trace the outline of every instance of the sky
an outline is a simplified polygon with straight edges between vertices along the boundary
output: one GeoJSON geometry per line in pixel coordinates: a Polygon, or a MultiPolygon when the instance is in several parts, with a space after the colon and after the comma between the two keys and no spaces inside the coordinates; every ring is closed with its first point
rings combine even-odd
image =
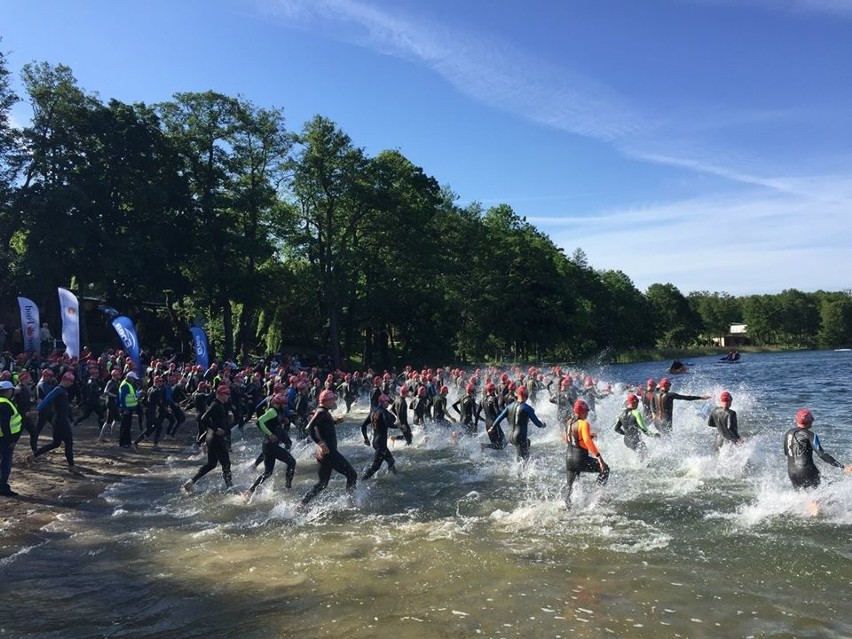
{"type": "MultiPolygon", "coordinates": [[[[317,113],[331,119],[371,156],[394,148],[458,195],[458,204],[509,205],[570,254],[580,247],[593,268],[624,271],[643,292],[652,283],[672,283],[683,293],[706,290],[741,295],[797,290],[852,290],[852,0],[170,0],[29,0],[0,3],[0,44],[15,75],[31,60],[69,65],[82,88],[108,100],[161,102],[178,92],[213,90],[284,110],[288,128],[297,131],[317,113]]],[[[13,121],[24,126],[30,111],[23,101],[13,112],[13,121]]]]}

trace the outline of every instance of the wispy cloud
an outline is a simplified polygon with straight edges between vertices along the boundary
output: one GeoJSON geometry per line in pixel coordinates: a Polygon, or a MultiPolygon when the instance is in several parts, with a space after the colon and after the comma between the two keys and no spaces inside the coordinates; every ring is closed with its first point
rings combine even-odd
{"type": "Polygon", "coordinates": [[[556,244],[570,250],[581,246],[592,263],[627,272],[641,290],[656,282],[676,282],[683,293],[708,288],[707,281],[713,282],[712,290],[725,290],[733,294],[776,291],[792,287],[813,291],[814,281],[831,290],[849,288],[848,269],[852,266],[847,237],[852,181],[842,177],[831,181],[823,180],[820,187],[837,196],[818,204],[809,197],[761,193],[740,194],[736,197],[698,198],[674,202],[604,211],[589,217],[536,217],[528,220],[549,235],[556,244]]]}
{"type": "Polygon", "coordinates": [[[461,93],[479,101],[553,128],[601,140],[612,141],[648,128],[651,118],[640,114],[612,89],[575,70],[554,68],[507,43],[479,34],[456,31],[423,19],[411,20],[391,14],[376,7],[352,0],[266,0],[262,5],[291,19],[306,20],[317,17],[358,29],[343,36],[362,45],[388,54],[419,60],[439,74],[461,93]]]}
{"type": "MultiPolygon", "coordinates": [[[[434,70],[461,93],[481,102],[555,129],[606,142],[628,158],[720,177],[737,183],[765,188],[781,193],[824,198],[805,181],[766,174],[765,163],[753,158],[735,157],[729,150],[723,154],[685,143],[691,135],[758,122],[782,122],[791,115],[791,110],[734,111],[729,109],[713,110],[707,107],[691,111],[689,117],[649,115],[611,88],[573,69],[553,67],[505,42],[480,34],[456,31],[421,18],[407,18],[358,0],[258,0],[261,6],[290,20],[338,25],[335,36],[390,55],[416,60],[434,70]]],[[[803,9],[843,12],[849,7],[852,12],[852,2],[837,0],[797,0],[791,4],[803,9]]],[[[777,4],[760,0],[748,0],[755,4],[777,4]]],[[[695,0],[722,3],[728,0],[695,0]]]]}

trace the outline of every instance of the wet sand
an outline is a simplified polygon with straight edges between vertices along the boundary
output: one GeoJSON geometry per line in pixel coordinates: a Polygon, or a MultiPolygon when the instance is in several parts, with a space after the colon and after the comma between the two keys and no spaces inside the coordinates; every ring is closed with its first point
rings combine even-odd
{"type": "MultiPolygon", "coordinates": [[[[30,467],[25,460],[30,453],[28,434],[24,434],[17,444],[9,483],[14,491],[20,494],[16,497],[0,497],[0,564],[20,552],[47,541],[53,533],[44,529],[59,516],[82,510],[109,513],[107,505],[99,496],[111,483],[120,482],[125,478],[145,472],[168,455],[191,444],[194,425],[184,424],[178,440],[166,439],[160,442],[161,451],[153,451],[151,442],[142,441],[138,451],[122,449],[117,446],[118,426],[110,442],[98,442],[99,426],[93,417],[74,428],[74,459],[80,475],[76,476],[69,471],[63,446],[44,455],[30,467]]],[[[51,429],[48,425],[40,436],[39,445],[51,442],[51,429]]],[[[134,437],[139,433],[138,424],[134,421],[134,437]]]]}

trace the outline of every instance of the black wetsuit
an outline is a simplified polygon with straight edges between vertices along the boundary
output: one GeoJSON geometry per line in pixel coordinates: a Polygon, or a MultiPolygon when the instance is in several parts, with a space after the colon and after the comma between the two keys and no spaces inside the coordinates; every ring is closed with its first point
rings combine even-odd
{"type": "Polygon", "coordinates": [[[693,401],[703,399],[701,396],[685,395],[681,395],[677,393],[669,392],[663,390],[658,392],[655,398],[656,400],[657,413],[658,417],[657,428],[662,435],[666,436],[670,435],[672,430],[673,410],[673,405],[675,400],[693,401]]]}
{"type": "Polygon", "coordinates": [[[287,468],[285,476],[285,487],[291,488],[296,466],[296,461],[286,448],[279,445],[285,437],[289,440],[282,426],[282,419],[283,413],[279,409],[271,408],[258,420],[258,426],[264,435],[263,452],[264,472],[257,477],[248,491],[252,492],[273,474],[276,460],[284,462],[287,468]]]}
{"type": "Polygon", "coordinates": [[[641,411],[637,407],[636,409],[626,408],[620,415],[615,425],[614,430],[623,436],[623,440],[626,446],[632,450],[636,451],[640,457],[644,459],[647,449],[645,444],[640,434],[651,435],[644,423],[644,419],[641,411]]]}
{"type": "Polygon", "coordinates": [[[472,435],[476,433],[479,419],[479,414],[477,405],[472,395],[466,394],[452,405],[453,409],[460,415],[460,421],[465,428],[467,433],[472,435]]]}
{"type": "Polygon", "coordinates": [[[809,429],[794,427],[787,431],[784,436],[784,452],[787,458],[788,468],[788,475],[794,487],[799,488],[810,488],[817,487],[820,482],[820,473],[813,460],[814,451],[825,462],[835,467],[842,468],[844,466],[823,450],[818,436],[809,429]]]}
{"type": "Polygon", "coordinates": [[[162,434],[163,422],[166,418],[165,409],[164,387],[155,385],[150,388],[147,394],[146,417],[147,427],[137,438],[134,442],[134,445],[138,445],[142,440],[152,434],[154,435],[154,444],[158,445],[162,434]]]}
{"type": "Polygon", "coordinates": [[[104,421],[106,416],[105,409],[101,402],[101,390],[99,382],[96,377],[90,377],[86,384],[84,393],[85,401],[85,410],[81,416],[73,422],[75,426],[86,420],[93,412],[98,416],[99,424],[104,421]]]}
{"type": "Polygon", "coordinates": [[[228,422],[228,411],[225,405],[216,399],[201,418],[200,422],[206,429],[205,441],[208,449],[208,462],[201,467],[192,479],[193,484],[202,477],[215,468],[217,464],[221,464],[223,476],[226,485],[229,489],[232,485],[230,457],[227,442],[227,438],[230,431],[230,426],[228,422]],[[215,432],[222,429],[222,434],[215,432]]]}
{"type": "Polygon", "coordinates": [[[493,423],[497,426],[506,418],[509,422],[510,426],[509,441],[516,447],[517,459],[529,460],[530,441],[528,437],[528,426],[530,419],[539,428],[544,428],[545,424],[541,422],[530,405],[524,402],[514,402],[505,408],[493,423]]]}
{"type": "Polygon", "coordinates": [[[315,443],[325,445],[329,452],[320,459],[318,457],[318,483],[303,497],[302,505],[306,505],[318,494],[326,488],[333,471],[343,474],[347,480],[347,489],[350,493],[355,489],[357,482],[357,474],[351,465],[337,449],[337,436],[335,422],[328,410],[320,405],[308,425],[308,434],[315,443]]]}
{"type": "Polygon", "coordinates": [[[20,383],[15,389],[12,400],[22,417],[22,428],[27,431],[30,437],[30,446],[33,453],[37,450],[37,439],[36,428],[32,421],[27,414],[32,408],[32,398],[30,388],[24,384],[20,383]]]}
{"type": "MultiPolygon", "coordinates": [[[[367,480],[380,469],[382,463],[386,461],[390,471],[396,474],[395,461],[387,445],[389,428],[396,428],[396,417],[385,408],[381,406],[371,413],[369,421],[372,428],[372,445],[375,451],[372,465],[364,472],[362,479],[367,480]]],[[[368,441],[365,424],[362,429],[365,443],[368,441]]]]}
{"type": "Polygon", "coordinates": [[[435,423],[445,426],[449,425],[447,400],[444,395],[438,395],[433,399],[431,408],[432,410],[432,418],[435,423]]]}
{"type": "Polygon", "coordinates": [[[495,421],[500,413],[499,402],[497,395],[493,393],[488,393],[479,407],[484,415],[485,424],[490,443],[487,447],[496,450],[501,450],[505,448],[506,444],[505,434],[499,424],[495,425],[495,421]]]}
{"type": "Polygon", "coordinates": [[[393,402],[390,409],[392,413],[396,416],[401,435],[394,436],[393,439],[404,439],[408,445],[412,443],[412,432],[408,422],[408,405],[405,397],[400,395],[393,402]]]}
{"type": "Polygon", "coordinates": [[[414,413],[414,424],[418,425],[425,426],[425,418],[428,413],[430,405],[430,401],[428,397],[425,396],[421,397],[419,396],[413,400],[410,406],[414,413]]]}
{"type": "Polygon", "coordinates": [[[605,465],[601,470],[601,463],[597,458],[592,456],[595,452],[599,457],[599,451],[591,451],[586,446],[593,446],[590,429],[587,421],[574,419],[566,427],[566,463],[567,483],[565,499],[566,507],[570,508],[573,485],[583,472],[598,473],[597,484],[600,488],[608,482],[609,470],[605,465]],[[584,443],[584,432],[589,436],[584,443]]]}
{"type": "Polygon", "coordinates": [[[716,429],[716,437],[715,442],[717,449],[720,449],[726,441],[737,442],[741,440],[738,431],[737,416],[736,412],[728,408],[722,406],[718,406],[712,410],[708,418],[708,426],[716,429]]]}
{"type": "MultiPolygon", "coordinates": [[[[38,457],[63,445],[65,449],[65,456],[69,466],[74,466],[73,445],[73,439],[70,416],[70,403],[68,394],[66,389],[60,385],[48,394],[47,398],[54,411],[53,420],[53,442],[35,450],[34,457],[38,457]]],[[[39,405],[41,410],[45,409],[44,400],[39,405]]]]}

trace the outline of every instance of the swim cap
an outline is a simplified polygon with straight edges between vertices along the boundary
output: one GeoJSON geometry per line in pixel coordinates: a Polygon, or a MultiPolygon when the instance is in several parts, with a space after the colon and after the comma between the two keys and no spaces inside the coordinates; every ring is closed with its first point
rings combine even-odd
{"type": "Polygon", "coordinates": [[[390,401],[390,400],[389,396],[383,393],[379,396],[378,401],[380,404],[387,405],[390,401]]]}
{"type": "Polygon", "coordinates": [[[578,399],[573,406],[573,410],[575,414],[580,415],[584,415],[588,414],[589,410],[588,404],[583,400],[578,399]]]}
{"type": "Polygon", "coordinates": [[[70,372],[67,372],[62,375],[61,381],[70,382],[74,382],[75,378],[74,374],[70,372]]]}
{"type": "Polygon", "coordinates": [[[659,385],[661,387],[666,387],[671,385],[671,383],[669,379],[664,377],[660,380],[659,385]]]}
{"type": "Polygon", "coordinates": [[[425,386],[422,386],[418,387],[417,392],[418,396],[423,397],[427,396],[427,390],[425,386]]]}
{"type": "Polygon", "coordinates": [[[288,401],[285,394],[281,393],[277,393],[273,395],[270,401],[272,403],[282,405],[288,401]]]}
{"type": "Polygon", "coordinates": [[[319,403],[324,404],[324,403],[336,401],[337,397],[335,393],[331,390],[327,389],[320,392],[318,399],[319,403]]]}
{"type": "Polygon", "coordinates": [[[208,384],[207,383],[206,381],[202,380],[198,382],[197,388],[200,389],[206,389],[208,384]]]}
{"type": "Polygon", "coordinates": [[[732,397],[731,393],[727,391],[723,391],[720,396],[720,401],[724,403],[732,401],[732,397]]]}
{"type": "Polygon", "coordinates": [[[637,405],[639,401],[637,395],[633,393],[629,393],[626,400],[628,404],[633,405],[637,405]]]}
{"type": "Polygon", "coordinates": [[[800,425],[811,425],[814,420],[813,416],[810,410],[806,409],[802,409],[797,412],[796,418],[796,423],[800,425]]]}
{"type": "Polygon", "coordinates": [[[0,381],[4,381],[12,379],[11,378],[11,372],[7,370],[3,370],[5,371],[0,372],[0,381]]]}
{"type": "Polygon", "coordinates": [[[162,383],[163,379],[162,376],[158,376],[160,375],[153,377],[153,382],[156,383],[162,383]]]}
{"type": "Polygon", "coordinates": [[[466,393],[473,393],[475,390],[475,385],[472,383],[470,383],[466,385],[466,393]]]}
{"type": "Polygon", "coordinates": [[[492,393],[496,391],[496,387],[494,383],[490,382],[486,385],[485,389],[487,393],[492,393]]]}
{"type": "Polygon", "coordinates": [[[219,395],[230,395],[231,391],[230,392],[230,387],[224,384],[220,385],[216,388],[216,393],[219,395]]]}
{"type": "Polygon", "coordinates": [[[441,395],[445,395],[448,394],[449,388],[445,385],[441,387],[440,392],[441,395]]]}
{"type": "Polygon", "coordinates": [[[526,387],[524,386],[519,386],[517,389],[516,394],[519,399],[525,400],[528,396],[528,391],[526,387]]]}
{"type": "Polygon", "coordinates": [[[132,371],[131,371],[127,373],[126,378],[127,379],[138,380],[138,377],[136,373],[132,371]]]}

